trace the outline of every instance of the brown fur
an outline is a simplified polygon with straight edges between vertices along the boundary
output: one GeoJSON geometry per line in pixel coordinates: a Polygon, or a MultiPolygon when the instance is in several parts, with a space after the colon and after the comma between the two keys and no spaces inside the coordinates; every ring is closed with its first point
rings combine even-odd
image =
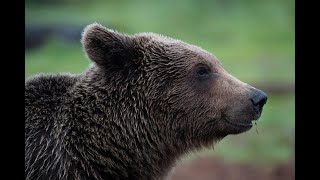
{"type": "Polygon", "coordinates": [[[83,48],[88,57],[94,62],[82,75],[40,75],[27,80],[25,85],[26,119],[26,179],[161,179],[165,177],[177,159],[186,153],[203,147],[207,147],[229,134],[236,134],[249,130],[252,126],[242,124],[258,118],[261,112],[256,113],[253,109],[250,97],[258,90],[234,78],[222,68],[216,57],[201,48],[167,37],[151,33],[144,33],[133,35],[125,35],[105,28],[98,24],[92,24],[85,29],[82,39],[83,48]]]}

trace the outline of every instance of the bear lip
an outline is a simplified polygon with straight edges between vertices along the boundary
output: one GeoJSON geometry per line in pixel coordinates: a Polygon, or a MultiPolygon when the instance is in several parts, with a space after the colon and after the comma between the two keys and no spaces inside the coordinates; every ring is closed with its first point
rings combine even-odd
{"type": "Polygon", "coordinates": [[[251,121],[247,123],[233,122],[227,119],[225,120],[230,124],[235,126],[246,127],[252,127],[253,126],[252,121],[251,121]]]}

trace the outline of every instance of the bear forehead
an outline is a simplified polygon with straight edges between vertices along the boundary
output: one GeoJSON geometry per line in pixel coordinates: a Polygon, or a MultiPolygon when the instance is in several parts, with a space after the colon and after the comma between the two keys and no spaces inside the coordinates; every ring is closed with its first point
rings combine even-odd
{"type": "Polygon", "coordinates": [[[186,55],[190,60],[195,61],[200,61],[198,60],[205,62],[205,61],[209,61],[215,65],[221,65],[221,64],[216,56],[198,46],[192,45],[180,40],[171,38],[167,36],[150,32],[146,32],[142,33],[136,34],[134,36],[139,39],[143,39],[145,46],[153,48],[157,47],[161,47],[166,49],[168,53],[169,52],[179,54],[183,56],[186,55]]]}

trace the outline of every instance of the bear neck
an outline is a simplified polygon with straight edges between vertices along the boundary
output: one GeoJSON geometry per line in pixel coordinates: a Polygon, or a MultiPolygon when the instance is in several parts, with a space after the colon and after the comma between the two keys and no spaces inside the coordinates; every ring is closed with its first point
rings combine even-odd
{"type": "Polygon", "coordinates": [[[176,140],[173,136],[175,133],[166,131],[167,124],[163,124],[149,112],[145,108],[147,101],[143,95],[139,95],[135,89],[124,83],[117,83],[114,81],[108,81],[108,78],[118,78],[105,76],[99,68],[93,66],[83,75],[70,93],[73,98],[73,104],[74,114],[78,117],[74,118],[80,123],[71,123],[76,130],[81,132],[76,139],[86,139],[75,145],[77,149],[82,149],[87,154],[83,156],[84,165],[88,162],[94,164],[88,171],[95,176],[100,176],[101,178],[116,177],[135,179],[161,179],[166,176],[179,158],[190,149],[187,144],[176,140]],[[90,107],[90,109],[84,109],[81,107],[90,107]],[[96,170],[91,168],[96,166],[96,170]]]}

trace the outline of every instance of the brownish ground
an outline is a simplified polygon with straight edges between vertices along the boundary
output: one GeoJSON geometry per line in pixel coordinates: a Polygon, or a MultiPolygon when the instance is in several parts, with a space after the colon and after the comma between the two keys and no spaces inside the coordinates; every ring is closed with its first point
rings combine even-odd
{"type": "Polygon", "coordinates": [[[295,180],[295,171],[294,160],[289,161],[286,163],[270,166],[265,166],[252,164],[236,163],[230,163],[225,162],[218,158],[206,157],[207,158],[198,159],[186,164],[178,166],[175,170],[172,176],[172,180],[295,180]]]}

